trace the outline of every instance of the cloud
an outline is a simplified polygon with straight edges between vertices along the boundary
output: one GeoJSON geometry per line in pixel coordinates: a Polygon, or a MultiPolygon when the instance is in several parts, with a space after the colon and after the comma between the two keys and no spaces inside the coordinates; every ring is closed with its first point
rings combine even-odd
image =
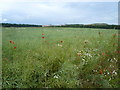
{"type": "Polygon", "coordinates": [[[5,22],[9,20],[5,18],[4,18],[0,18],[0,22],[4,23],[5,22]]]}
{"type": "Polygon", "coordinates": [[[4,19],[1,21],[5,22],[9,20],[8,19],[4,19]]]}
{"type": "MultiPolygon", "coordinates": [[[[118,2],[120,0],[34,0],[34,2],[118,2]]],[[[0,2],[33,2],[33,0],[3,0],[0,2]]]]}
{"type": "Polygon", "coordinates": [[[8,6],[3,8],[2,15],[3,18],[8,20],[4,21],[6,22],[17,23],[25,23],[42,24],[57,24],[74,23],[88,23],[101,22],[112,23],[110,22],[117,23],[116,17],[113,17],[117,15],[117,3],[103,2],[100,3],[96,2],[37,2],[33,1],[27,2],[27,0],[24,2],[18,0],[14,1],[14,0],[13,1],[9,3],[9,1],[6,5],[5,2],[4,3],[6,6],[8,4],[8,6]]]}

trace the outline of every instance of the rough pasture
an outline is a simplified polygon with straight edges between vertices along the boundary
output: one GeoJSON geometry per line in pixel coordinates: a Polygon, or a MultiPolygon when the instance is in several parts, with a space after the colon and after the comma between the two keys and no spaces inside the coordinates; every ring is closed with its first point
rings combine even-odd
{"type": "Polygon", "coordinates": [[[107,29],[74,28],[50,28],[46,27],[38,28],[31,27],[29,28],[3,28],[2,35],[2,77],[3,83],[2,87],[5,88],[114,88],[119,87],[118,80],[119,80],[118,75],[118,60],[120,52],[118,48],[118,35],[118,30],[107,29]]]}

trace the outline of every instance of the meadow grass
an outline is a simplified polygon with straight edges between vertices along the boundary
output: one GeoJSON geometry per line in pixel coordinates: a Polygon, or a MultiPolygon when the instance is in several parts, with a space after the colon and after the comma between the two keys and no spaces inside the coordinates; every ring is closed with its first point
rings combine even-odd
{"type": "Polygon", "coordinates": [[[119,87],[118,80],[119,82],[118,73],[118,54],[120,53],[118,50],[118,30],[107,29],[103,29],[81,28],[61,28],[53,27],[55,28],[45,27],[38,28],[33,27],[23,28],[16,28],[10,27],[12,28],[3,28],[2,33],[2,81],[3,79],[2,86],[4,88],[114,88],[119,87]],[[10,43],[10,41],[14,42],[14,44],[10,43]]]}

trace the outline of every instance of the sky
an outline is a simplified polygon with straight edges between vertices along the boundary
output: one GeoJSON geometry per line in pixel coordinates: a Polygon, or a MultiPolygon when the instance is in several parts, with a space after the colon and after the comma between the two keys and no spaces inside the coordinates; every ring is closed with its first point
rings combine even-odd
{"type": "Polygon", "coordinates": [[[10,23],[27,24],[32,24],[47,25],[54,24],[52,25],[65,24],[86,24],[99,23],[118,24],[118,2],[115,0],[114,1],[110,0],[111,1],[107,0],[105,3],[105,0],[100,2],[94,0],[92,1],[86,0],[83,2],[82,0],[82,2],[78,0],[62,1],[50,1],[46,0],[42,1],[38,0],[23,0],[16,0],[18,1],[12,0],[6,0],[2,2],[0,9],[0,15],[1,17],[0,22],[6,23],[10,23]]]}

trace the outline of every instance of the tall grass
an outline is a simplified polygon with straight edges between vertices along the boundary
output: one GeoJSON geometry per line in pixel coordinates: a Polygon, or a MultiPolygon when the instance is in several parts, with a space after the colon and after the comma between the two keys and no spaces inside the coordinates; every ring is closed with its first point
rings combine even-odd
{"type": "Polygon", "coordinates": [[[2,66],[2,77],[3,83],[2,87],[5,88],[114,88],[119,87],[118,80],[119,80],[118,75],[118,53],[119,55],[118,46],[118,32],[117,30],[113,30],[82,28],[44,28],[46,27],[40,28],[34,28],[29,27],[31,28],[3,28],[2,34],[3,36],[2,45],[2,57],[3,61],[2,66]],[[14,44],[10,43],[10,41],[14,41],[14,44]],[[46,35],[41,35],[44,34],[46,35]]]}

